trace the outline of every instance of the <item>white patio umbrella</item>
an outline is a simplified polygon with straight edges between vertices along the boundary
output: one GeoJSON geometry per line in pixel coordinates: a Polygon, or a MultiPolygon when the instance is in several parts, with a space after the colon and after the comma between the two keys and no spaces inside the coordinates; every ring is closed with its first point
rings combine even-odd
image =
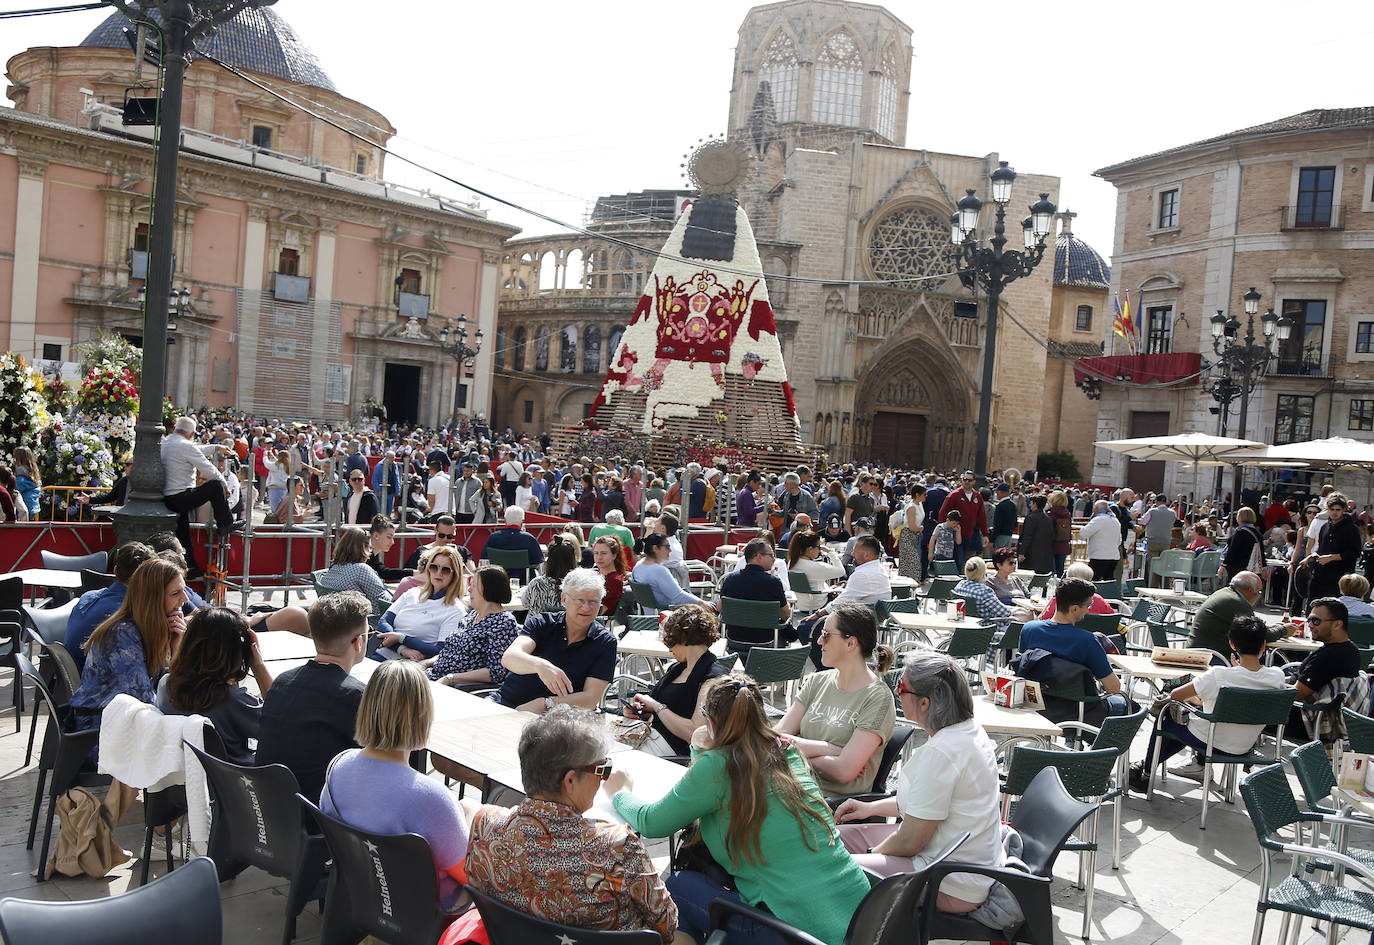
{"type": "Polygon", "coordinates": [[[1257,450],[1246,451],[1240,458],[1248,464],[1248,460],[1279,461],[1298,461],[1312,466],[1327,467],[1333,469],[1348,467],[1374,470],[1374,442],[1362,441],[1344,437],[1331,437],[1276,446],[1270,446],[1257,450]]]}
{"type": "Polygon", "coordinates": [[[1197,464],[1207,461],[1224,461],[1239,453],[1253,454],[1257,451],[1265,449],[1265,445],[1259,442],[1190,431],[1178,434],[1150,437],[1097,441],[1095,445],[1141,460],[1167,460],[1191,463],[1195,468],[1195,496],[1199,493],[1197,464]]]}

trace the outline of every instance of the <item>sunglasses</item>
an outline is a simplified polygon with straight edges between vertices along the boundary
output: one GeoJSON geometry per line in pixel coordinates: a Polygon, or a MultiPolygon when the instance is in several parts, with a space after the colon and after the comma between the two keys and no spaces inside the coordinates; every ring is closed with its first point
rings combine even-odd
{"type": "Polygon", "coordinates": [[[434,537],[444,539],[452,539],[456,536],[456,532],[441,533],[436,531],[434,537]]]}
{"type": "Polygon", "coordinates": [[[1309,626],[1316,626],[1326,622],[1326,618],[1322,618],[1314,615],[1310,615],[1305,619],[1309,626]]]}
{"type": "Polygon", "coordinates": [[[845,638],[845,635],[839,631],[824,631],[819,634],[816,637],[817,642],[823,644],[828,641],[829,638],[836,637],[845,638]]]}
{"type": "Polygon", "coordinates": [[[433,563],[428,566],[429,572],[434,573],[452,574],[453,570],[450,566],[433,563]]]}
{"type": "Polygon", "coordinates": [[[583,766],[577,769],[579,771],[592,774],[602,781],[608,780],[612,770],[612,759],[608,757],[601,761],[590,765],[583,766]]]}
{"type": "Polygon", "coordinates": [[[895,690],[895,695],[900,696],[904,694],[908,694],[917,697],[917,693],[906,685],[904,678],[899,678],[895,690]]]}
{"type": "Polygon", "coordinates": [[[360,476],[354,476],[350,478],[349,482],[363,482],[365,477],[360,476]]]}

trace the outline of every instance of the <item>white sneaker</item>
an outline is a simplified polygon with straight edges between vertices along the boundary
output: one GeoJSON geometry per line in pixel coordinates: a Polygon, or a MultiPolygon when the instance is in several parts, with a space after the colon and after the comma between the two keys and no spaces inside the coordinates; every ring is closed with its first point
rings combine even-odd
{"type": "Polygon", "coordinates": [[[1201,783],[1203,779],[1204,769],[1204,765],[1196,762],[1168,768],[1168,774],[1201,783]]]}

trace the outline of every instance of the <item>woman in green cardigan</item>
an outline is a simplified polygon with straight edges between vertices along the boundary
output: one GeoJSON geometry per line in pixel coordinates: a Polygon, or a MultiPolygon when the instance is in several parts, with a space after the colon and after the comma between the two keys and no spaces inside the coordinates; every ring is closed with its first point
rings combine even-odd
{"type": "MultiPolygon", "coordinates": [[[[671,793],[656,803],[646,803],[632,794],[629,773],[614,770],[606,786],[616,809],[635,831],[658,839],[699,820],[702,839],[713,858],[734,877],[737,891],[730,891],[695,870],[676,873],[666,883],[679,909],[679,929],[702,943],[708,938],[710,902],[719,896],[766,908],[776,916],[831,945],[841,945],[851,917],[870,887],[865,874],[841,844],[834,823],[801,752],[769,725],[758,683],[743,674],[712,679],[703,689],[702,713],[707,722],[692,738],[692,765],[671,793]]],[[[734,918],[730,926],[731,945],[763,945],[780,941],[775,933],[734,918]]]]}

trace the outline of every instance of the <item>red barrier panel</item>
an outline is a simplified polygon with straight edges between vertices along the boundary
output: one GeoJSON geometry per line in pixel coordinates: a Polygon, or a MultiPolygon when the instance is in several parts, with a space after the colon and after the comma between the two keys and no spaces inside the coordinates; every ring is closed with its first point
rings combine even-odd
{"type": "Polygon", "coordinates": [[[113,524],[106,522],[53,523],[49,522],[26,522],[0,525],[0,573],[43,566],[40,551],[45,550],[66,555],[83,555],[113,548],[115,543],[113,524]]]}

